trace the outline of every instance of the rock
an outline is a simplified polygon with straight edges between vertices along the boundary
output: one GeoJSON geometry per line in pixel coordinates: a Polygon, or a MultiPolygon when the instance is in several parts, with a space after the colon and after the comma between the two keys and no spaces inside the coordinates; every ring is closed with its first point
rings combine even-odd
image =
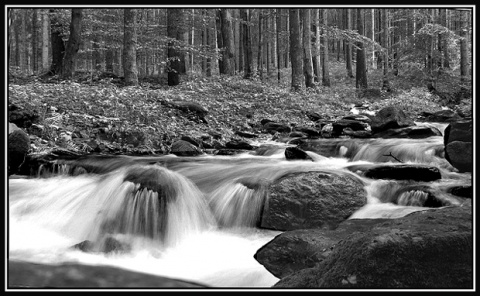
{"type": "Polygon", "coordinates": [[[187,142],[188,142],[197,147],[199,147],[200,146],[198,141],[193,138],[189,136],[183,136],[179,139],[187,142]]]}
{"type": "Polygon", "coordinates": [[[267,132],[271,134],[273,134],[277,132],[282,133],[288,133],[292,131],[291,127],[287,125],[279,123],[273,122],[267,122],[267,123],[263,125],[263,129],[267,132]]]}
{"type": "Polygon", "coordinates": [[[285,150],[285,158],[288,160],[308,160],[313,161],[313,160],[306,152],[301,149],[297,147],[287,147],[285,150]]]}
{"type": "Polygon", "coordinates": [[[9,260],[8,271],[8,284],[9,288],[89,288],[204,288],[204,286],[197,284],[181,280],[171,279],[166,277],[156,276],[144,273],[129,271],[125,269],[98,265],[92,266],[73,263],[64,263],[60,265],[51,265],[9,260]]]}
{"type": "Polygon", "coordinates": [[[25,160],[25,158],[30,148],[30,139],[28,135],[21,129],[17,129],[8,135],[8,174],[16,174],[19,168],[25,160]]]}
{"type": "Polygon", "coordinates": [[[293,273],[303,269],[313,267],[327,258],[332,252],[338,242],[355,232],[360,232],[369,231],[373,225],[387,221],[389,219],[351,219],[340,223],[339,227],[334,230],[320,229],[302,229],[287,231],[278,235],[273,239],[262,247],[254,254],[254,258],[276,277],[283,278],[293,273]]]}
{"type": "Polygon", "coordinates": [[[254,138],[258,137],[258,135],[253,133],[241,131],[237,131],[234,133],[242,137],[249,138],[254,138]]]}
{"type": "Polygon", "coordinates": [[[442,133],[438,129],[434,127],[418,126],[411,126],[409,127],[400,128],[394,129],[390,129],[386,130],[373,134],[373,137],[382,138],[406,138],[417,139],[426,138],[434,136],[442,136],[442,133]]]}
{"type": "Polygon", "coordinates": [[[432,166],[422,165],[418,165],[403,164],[399,165],[382,165],[374,166],[368,169],[364,172],[364,176],[368,178],[375,179],[384,179],[405,180],[409,180],[429,182],[441,179],[441,174],[438,168],[432,166]]]}
{"type": "Polygon", "coordinates": [[[319,113],[311,111],[308,111],[305,113],[308,118],[313,121],[317,121],[321,119],[322,119],[322,117],[319,113]]]}
{"type": "Polygon", "coordinates": [[[246,152],[246,150],[240,149],[233,149],[221,148],[223,149],[218,149],[215,154],[215,155],[228,156],[234,155],[246,152]]]}
{"type": "Polygon", "coordinates": [[[309,138],[317,138],[321,137],[321,135],[320,131],[316,129],[311,127],[297,126],[295,129],[295,130],[304,134],[309,138]]]}
{"type": "Polygon", "coordinates": [[[293,288],[366,289],[469,289],[473,289],[473,261],[472,213],[471,204],[462,206],[442,208],[425,211],[415,212],[404,217],[373,225],[368,231],[356,232],[341,240],[334,246],[331,253],[324,260],[312,267],[299,270],[283,278],[272,287],[275,288],[293,288]]]}
{"type": "Polygon", "coordinates": [[[183,140],[179,140],[174,142],[171,146],[171,153],[176,155],[179,156],[197,156],[202,154],[203,153],[200,149],[189,142],[183,140]]]}
{"type": "Polygon", "coordinates": [[[8,130],[8,134],[10,134],[14,131],[17,130],[21,130],[16,124],[12,123],[9,122],[8,130]]]}
{"type": "Polygon", "coordinates": [[[334,227],[347,218],[366,203],[366,195],[363,182],[353,175],[347,174],[338,174],[318,172],[307,172],[305,173],[291,173],[284,176],[273,182],[268,189],[269,193],[262,216],[261,227],[271,229],[282,230],[282,231],[295,229],[308,228],[328,228],[334,227]]]}
{"type": "Polygon", "coordinates": [[[345,135],[355,138],[369,138],[373,135],[372,134],[370,131],[366,130],[355,131],[347,127],[348,128],[344,128],[342,134],[345,135]]]}
{"type": "Polygon", "coordinates": [[[450,164],[461,172],[473,172],[473,120],[466,120],[464,121],[454,122],[449,124],[446,128],[444,132],[445,158],[450,164]]]}
{"type": "Polygon", "coordinates": [[[225,144],[226,148],[231,149],[239,149],[248,150],[252,150],[254,147],[248,143],[244,141],[236,139],[232,139],[232,140],[228,142],[225,144]]]}
{"type": "Polygon", "coordinates": [[[89,240],[86,240],[81,242],[77,244],[76,244],[71,247],[72,248],[80,250],[84,252],[91,252],[94,250],[94,246],[95,246],[93,242],[89,240]]]}
{"type": "Polygon", "coordinates": [[[472,186],[455,186],[448,189],[447,192],[453,195],[466,198],[470,198],[470,200],[473,196],[473,190],[472,186]]]}
{"type": "Polygon", "coordinates": [[[432,122],[439,122],[443,123],[448,122],[455,122],[461,120],[462,120],[462,116],[460,116],[457,112],[447,109],[449,110],[443,110],[432,113],[426,112],[422,112],[422,114],[421,114],[425,121],[432,122]]]}
{"type": "Polygon", "coordinates": [[[208,122],[205,118],[208,114],[208,110],[204,107],[199,104],[199,103],[188,101],[183,101],[177,100],[179,101],[174,101],[170,103],[171,106],[184,112],[191,114],[195,116],[201,121],[206,124],[208,124],[208,122]]]}
{"type": "Polygon", "coordinates": [[[291,132],[288,136],[288,137],[293,138],[307,138],[307,135],[302,132],[298,131],[295,131],[291,132]]]}
{"type": "Polygon", "coordinates": [[[369,125],[365,123],[360,121],[345,119],[341,119],[337,121],[332,123],[332,128],[333,128],[332,132],[332,136],[335,137],[339,137],[342,133],[345,128],[348,128],[353,131],[365,131],[368,126],[369,125]]]}
{"type": "Polygon", "coordinates": [[[38,123],[40,119],[40,117],[37,111],[35,110],[28,110],[20,108],[16,106],[14,108],[12,105],[9,107],[8,116],[8,120],[16,125],[21,128],[28,128],[34,123],[38,123]]]}
{"type": "Polygon", "coordinates": [[[273,120],[267,119],[262,119],[260,122],[260,123],[262,126],[270,122],[275,122],[273,120]]]}
{"type": "Polygon", "coordinates": [[[453,141],[448,144],[445,148],[445,158],[450,164],[461,172],[473,172],[473,146],[471,142],[453,141]]]}
{"type": "Polygon", "coordinates": [[[386,107],[380,110],[376,115],[371,117],[371,128],[373,133],[381,132],[382,131],[393,128],[399,128],[403,127],[412,126],[416,124],[409,118],[408,118],[402,110],[396,107],[390,106],[391,107],[386,107]]]}

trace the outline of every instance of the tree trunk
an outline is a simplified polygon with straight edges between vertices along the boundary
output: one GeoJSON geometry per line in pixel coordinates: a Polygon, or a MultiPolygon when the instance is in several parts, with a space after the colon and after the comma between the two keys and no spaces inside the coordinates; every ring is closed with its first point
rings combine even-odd
{"type": "Polygon", "coordinates": [[[178,48],[178,43],[183,43],[184,34],[185,32],[183,28],[184,24],[184,14],[182,9],[167,9],[167,37],[174,39],[168,42],[167,56],[168,56],[167,70],[168,76],[168,86],[174,86],[180,84],[180,74],[186,73],[185,66],[185,53],[175,48],[178,48]]]}
{"type": "Polygon", "coordinates": [[[126,85],[138,85],[138,81],[137,58],[137,54],[136,47],[137,41],[136,24],[137,18],[135,9],[124,9],[124,38],[123,67],[125,82],[126,85]]]}
{"type": "Polygon", "coordinates": [[[461,38],[460,43],[460,73],[461,81],[466,81],[468,73],[469,73],[468,68],[468,45],[467,41],[468,41],[467,37],[468,25],[468,11],[462,10],[460,12],[460,34],[461,38]]]}
{"type": "MultiPolygon", "coordinates": [[[[346,56],[346,62],[347,76],[351,78],[355,77],[354,76],[353,74],[352,59],[352,48],[351,41],[347,41],[346,56]]],[[[350,30],[352,29],[352,9],[347,9],[347,29],[350,30]]]]}
{"type": "Polygon", "coordinates": [[[251,39],[250,28],[248,24],[250,21],[250,9],[240,9],[240,14],[243,21],[242,25],[243,39],[242,41],[243,45],[244,55],[243,53],[244,59],[244,78],[248,79],[252,78],[253,74],[253,59],[251,39]]]}
{"type": "Polygon", "coordinates": [[[301,9],[301,16],[303,19],[303,59],[305,82],[306,87],[312,88],[315,86],[313,82],[313,69],[311,49],[311,22],[310,9],[301,9]]]}
{"type": "MultiPolygon", "coordinates": [[[[223,43],[222,28],[222,19],[220,9],[217,9],[216,14],[216,29],[217,43],[217,47],[219,50],[223,48],[224,47],[223,43]]],[[[223,59],[219,59],[218,61],[219,71],[220,74],[224,74],[223,59]]]]}
{"type": "MultiPolygon", "coordinates": [[[[328,39],[326,35],[326,33],[324,38],[323,36],[323,45],[322,72],[322,85],[325,86],[330,86],[329,67],[328,45],[328,39]]],[[[327,27],[328,23],[327,20],[327,9],[322,9],[322,19],[324,27],[327,27]]]]}
{"type": "MultiPolygon", "coordinates": [[[[366,67],[365,55],[365,51],[363,42],[358,42],[357,45],[358,49],[357,49],[356,72],[356,88],[368,88],[367,80],[366,67]]],[[[363,13],[362,9],[357,9],[357,30],[360,35],[364,35],[363,20],[363,13]]]]}
{"type": "Polygon", "coordinates": [[[320,68],[320,38],[319,17],[319,9],[314,9],[313,27],[314,33],[313,31],[314,49],[312,52],[313,56],[312,61],[313,59],[313,63],[314,81],[316,82],[320,82],[321,71],[320,68]]]}
{"type": "Polygon", "coordinates": [[[300,28],[299,9],[289,9],[289,13],[290,45],[290,57],[292,68],[292,82],[291,84],[292,90],[297,91],[301,89],[304,84],[303,66],[302,51],[302,46],[300,36],[301,33],[300,28]]]}
{"type": "Polygon", "coordinates": [[[32,66],[33,73],[37,73],[38,69],[38,35],[37,31],[38,31],[37,27],[38,27],[37,13],[38,9],[33,9],[32,22],[32,62],[33,68],[32,66]]]}
{"type": "Polygon", "coordinates": [[[281,13],[280,9],[276,9],[276,45],[277,65],[277,77],[279,84],[281,80],[281,70],[280,72],[281,64],[280,43],[280,38],[279,33],[281,29],[281,13]]]}
{"type": "Polygon", "coordinates": [[[382,9],[382,22],[383,32],[382,45],[384,48],[384,56],[383,61],[384,59],[383,74],[383,84],[382,89],[387,90],[385,91],[390,91],[390,85],[388,77],[389,61],[389,37],[388,16],[388,9],[384,9],[383,11],[382,9]]]}
{"type": "MultiPolygon", "coordinates": [[[[375,41],[375,9],[372,8],[371,11],[371,40],[374,41],[375,41]]],[[[372,69],[374,69],[376,68],[375,55],[375,48],[374,44],[372,44],[371,51],[371,65],[372,69]]]]}
{"type": "Polygon", "coordinates": [[[77,53],[80,47],[81,37],[81,30],[83,14],[83,9],[72,9],[71,16],[70,30],[70,34],[68,42],[65,51],[65,53],[61,75],[63,79],[70,79],[73,77],[75,70],[75,61],[77,53]]]}
{"type": "Polygon", "coordinates": [[[265,31],[266,39],[265,37],[266,47],[266,63],[267,79],[270,75],[270,66],[271,62],[270,58],[270,53],[271,45],[269,36],[268,36],[270,28],[269,20],[270,18],[268,14],[267,15],[264,21],[265,23],[265,31]]]}
{"type": "Polygon", "coordinates": [[[26,22],[26,14],[27,10],[25,9],[21,9],[17,15],[21,18],[19,19],[20,31],[20,36],[18,45],[19,51],[19,61],[20,71],[25,74],[28,74],[27,59],[28,59],[27,52],[28,52],[27,47],[27,43],[26,22]]]}
{"type": "Polygon", "coordinates": [[[42,71],[47,71],[49,67],[49,17],[48,10],[42,10],[42,71]]]}
{"type": "Polygon", "coordinates": [[[224,48],[222,52],[223,62],[223,74],[234,75],[235,71],[234,39],[233,32],[231,17],[231,13],[229,9],[222,8],[220,11],[221,21],[221,28],[223,43],[224,48]]]}
{"type": "Polygon", "coordinates": [[[258,46],[257,65],[257,71],[260,78],[263,78],[263,70],[262,51],[263,47],[262,46],[263,41],[262,34],[262,24],[263,20],[262,15],[262,11],[260,8],[259,15],[259,20],[258,25],[259,29],[258,34],[258,46]]]}
{"type": "MultiPolygon", "coordinates": [[[[215,48],[215,35],[210,28],[211,27],[207,25],[206,32],[206,38],[207,40],[208,48],[213,49],[215,48]]],[[[212,74],[212,70],[213,66],[212,62],[212,58],[208,55],[207,59],[206,72],[206,76],[211,78],[212,74]]],[[[211,20],[209,23],[215,30],[215,23],[212,24],[211,20]]],[[[208,15],[210,10],[206,10],[206,14],[208,15]]]]}

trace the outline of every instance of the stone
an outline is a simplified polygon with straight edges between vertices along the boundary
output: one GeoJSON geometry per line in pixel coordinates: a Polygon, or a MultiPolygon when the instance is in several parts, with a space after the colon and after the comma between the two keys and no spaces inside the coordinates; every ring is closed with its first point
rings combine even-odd
{"type": "Polygon", "coordinates": [[[263,125],[263,129],[267,132],[271,134],[273,134],[277,132],[282,133],[288,133],[292,131],[291,127],[285,124],[273,122],[267,122],[267,123],[263,125]]]}
{"type": "Polygon", "coordinates": [[[400,109],[396,107],[390,106],[391,107],[386,107],[378,111],[376,115],[371,117],[371,128],[373,133],[375,133],[389,129],[394,128],[398,128],[410,126],[416,125],[415,124],[412,119],[408,118],[404,112],[400,109]]]}
{"type": "Polygon", "coordinates": [[[285,158],[288,160],[308,160],[313,161],[313,160],[306,152],[301,149],[297,147],[287,147],[285,150],[285,158]]]}
{"type": "Polygon", "coordinates": [[[229,149],[235,149],[252,150],[254,147],[252,145],[247,142],[241,140],[235,139],[233,139],[231,140],[225,144],[226,148],[229,149]]]}
{"type": "Polygon", "coordinates": [[[8,284],[9,288],[78,288],[183,288],[205,288],[205,286],[191,282],[137,272],[130,271],[125,269],[108,266],[97,265],[93,266],[74,263],[64,263],[60,265],[52,265],[10,260],[9,259],[8,278],[8,284]]]}
{"type": "Polygon", "coordinates": [[[353,174],[338,174],[313,171],[313,172],[292,173],[287,174],[272,182],[268,189],[269,194],[263,211],[261,225],[262,228],[281,230],[283,231],[287,230],[307,228],[330,228],[335,227],[341,222],[345,220],[352,214],[366,203],[366,193],[363,182],[353,174]]]}
{"type": "Polygon", "coordinates": [[[189,142],[183,140],[179,140],[174,142],[171,146],[171,153],[176,155],[179,156],[197,156],[203,154],[203,152],[197,147],[189,142]]]}
{"type": "Polygon", "coordinates": [[[419,165],[401,164],[399,165],[380,165],[374,166],[366,170],[363,175],[368,178],[375,179],[384,179],[405,180],[409,180],[429,182],[441,179],[441,175],[440,170],[436,167],[425,165],[419,165]]]}
{"type": "Polygon", "coordinates": [[[445,158],[450,164],[461,172],[473,172],[473,144],[470,142],[454,141],[447,144],[445,148],[445,158]]]}
{"type": "Polygon", "coordinates": [[[15,174],[24,161],[30,148],[30,139],[28,135],[22,129],[17,129],[8,135],[8,170],[9,174],[15,174]]]}
{"type": "Polygon", "coordinates": [[[438,129],[434,127],[418,126],[409,126],[411,127],[406,127],[394,129],[390,129],[386,130],[373,134],[373,137],[380,138],[404,138],[419,139],[426,138],[434,136],[442,136],[442,133],[438,129]]]}
{"type": "MultiPolygon", "coordinates": [[[[295,271],[280,280],[271,288],[286,289],[300,288],[335,289],[472,289],[474,281],[473,272],[474,259],[473,255],[472,208],[471,203],[460,206],[441,208],[415,212],[403,217],[372,225],[367,231],[356,232],[342,239],[331,249],[331,253],[322,261],[312,267],[295,271]]],[[[291,253],[286,256],[295,254],[291,253]]]]}

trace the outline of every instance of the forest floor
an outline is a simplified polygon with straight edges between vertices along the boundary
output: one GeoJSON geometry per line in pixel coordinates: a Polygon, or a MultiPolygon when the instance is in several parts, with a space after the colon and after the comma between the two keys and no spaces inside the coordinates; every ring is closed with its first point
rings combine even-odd
{"type": "MultiPolygon", "coordinates": [[[[22,127],[29,133],[32,144],[30,153],[45,153],[55,148],[61,147],[80,154],[96,152],[142,155],[168,153],[171,144],[182,136],[189,136],[197,139],[211,135],[222,135],[218,141],[222,144],[232,139],[244,139],[237,135],[237,131],[257,133],[259,137],[254,141],[271,139],[272,134],[262,133],[260,121],[266,119],[294,126],[316,126],[306,115],[307,111],[319,113],[323,120],[334,120],[350,114],[353,105],[363,105],[373,112],[387,106],[397,106],[415,121],[424,112],[434,112],[442,110],[442,102],[439,97],[430,93],[422,72],[401,73],[390,78],[392,92],[380,92],[382,84],[381,70],[371,70],[368,74],[369,88],[378,90],[364,95],[357,92],[354,78],[347,77],[344,63],[334,61],[331,66],[331,87],[319,85],[314,89],[292,92],[290,88],[290,74],[287,69],[281,72],[282,79],[278,83],[276,71],[263,80],[257,79],[248,80],[238,76],[221,76],[205,77],[188,74],[184,77],[180,85],[173,87],[166,86],[165,79],[141,79],[139,86],[125,87],[117,84],[111,79],[98,79],[92,74],[79,75],[74,81],[45,80],[38,76],[10,77],[8,88],[8,104],[35,113],[37,120],[28,128],[22,127]],[[160,103],[178,100],[197,102],[208,110],[207,125],[179,110],[160,103]]],[[[443,74],[437,81],[436,87],[439,91],[456,92],[463,86],[470,89],[470,85],[461,85],[457,76],[443,74]]],[[[472,111],[472,100],[464,100],[456,108],[469,115],[472,111]]]]}

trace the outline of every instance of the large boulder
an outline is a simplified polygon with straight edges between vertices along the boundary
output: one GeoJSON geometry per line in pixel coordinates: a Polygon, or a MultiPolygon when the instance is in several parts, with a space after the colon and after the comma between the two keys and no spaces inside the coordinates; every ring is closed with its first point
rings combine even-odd
{"type": "Polygon", "coordinates": [[[393,128],[399,128],[404,127],[411,126],[415,125],[414,121],[407,116],[402,110],[396,107],[390,106],[382,109],[374,116],[371,117],[371,121],[370,125],[373,133],[379,132],[393,128]]]}
{"type": "Polygon", "coordinates": [[[344,221],[335,230],[321,229],[302,229],[287,231],[280,234],[263,246],[254,254],[254,258],[276,277],[281,278],[303,269],[313,267],[327,258],[340,240],[357,231],[369,231],[374,224],[380,223],[389,220],[385,219],[353,219],[344,221]]]}
{"type": "Polygon", "coordinates": [[[73,263],[67,263],[59,265],[51,265],[9,260],[8,268],[8,284],[9,288],[69,288],[174,288],[205,288],[205,286],[191,282],[164,277],[107,266],[92,266],[73,263]]]}
{"type": "Polygon", "coordinates": [[[203,153],[200,149],[191,143],[184,140],[179,140],[174,142],[171,146],[171,153],[176,155],[179,156],[197,156],[203,153]]]}
{"type": "Polygon", "coordinates": [[[466,204],[461,206],[442,208],[426,211],[415,212],[404,217],[373,225],[368,231],[362,231],[354,233],[344,238],[331,248],[331,252],[324,260],[312,267],[299,270],[283,278],[272,287],[275,288],[288,288],[373,289],[377,288],[392,289],[473,289],[473,250],[472,213],[471,204],[466,204]]]}
{"type": "Polygon", "coordinates": [[[18,171],[20,166],[25,160],[25,158],[30,148],[30,139],[28,135],[24,131],[20,129],[14,129],[12,125],[13,130],[8,136],[8,170],[9,174],[14,174],[18,171]]]}
{"type": "Polygon", "coordinates": [[[446,128],[444,132],[445,158],[450,164],[461,172],[473,172],[473,123],[472,119],[467,121],[461,121],[450,123],[446,128]]]}
{"type": "Polygon", "coordinates": [[[270,229],[283,230],[281,231],[306,228],[332,228],[337,226],[341,222],[345,220],[352,214],[366,203],[366,193],[363,182],[352,174],[338,174],[312,171],[314,172],[297,172],[287,174],[272,183],[268,189],[269,195],[265,204],[261,223],[261,227],[270,229]]]}

